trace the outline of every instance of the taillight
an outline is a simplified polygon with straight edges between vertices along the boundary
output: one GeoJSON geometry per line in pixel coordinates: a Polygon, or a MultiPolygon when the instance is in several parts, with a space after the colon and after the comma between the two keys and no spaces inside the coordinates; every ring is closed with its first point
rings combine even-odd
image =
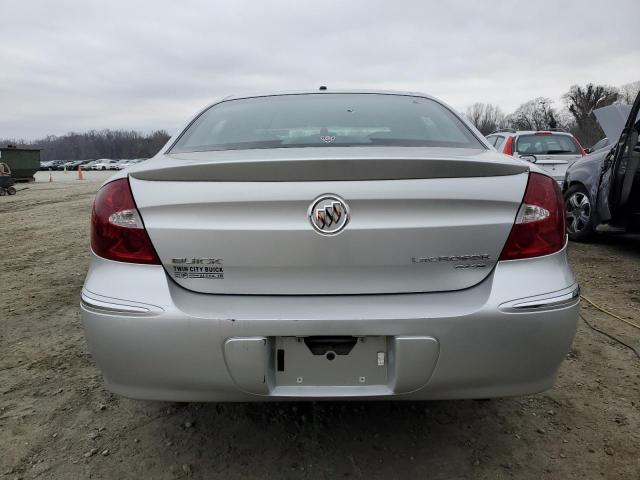
{"type": "Polygon", "coordinates": [[[97,193],[92,210],[91,225],[91,247],[95,254],[104,258],[123,262],[147,264],[160,264],[160,261],[152,245],[136,206],[127,179],[118,179],[103,186],[97,193]]]}
{"type": "Polygon", "coordinates": [[[503,148],[503,153],[509,155],[513,155],[513,137],[508,137],[505,143],[504,150],[503,148]]]}
{"type": "Polygon", "coordinates": [[[500,260],[510,260],[534,257],[550,254],[561,250],[565,243],[565,215],[563,197],[557,182],[551,178],[537,173],[530,173],[525,194],[514,224],[506,243],[500,256],[500,260]]]}
{"type": "Polygon", "coordinates": [[[581,156],[585,156],[586,154],[586,152],[578,140],[574,137],[573,136],[573,140],[578,148],[581,155],[581,156]]]}

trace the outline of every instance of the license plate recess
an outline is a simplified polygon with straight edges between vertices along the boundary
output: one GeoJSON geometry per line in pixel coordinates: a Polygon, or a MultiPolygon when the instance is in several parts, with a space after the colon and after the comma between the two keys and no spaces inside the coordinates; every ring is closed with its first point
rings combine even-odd
{"type": "Polygon", "coordinates": [[[366,386],[387,384],[388,341],[386,336],[325,336],[291,337],[275,337],[273,358],[276,386],[366,386]]]}

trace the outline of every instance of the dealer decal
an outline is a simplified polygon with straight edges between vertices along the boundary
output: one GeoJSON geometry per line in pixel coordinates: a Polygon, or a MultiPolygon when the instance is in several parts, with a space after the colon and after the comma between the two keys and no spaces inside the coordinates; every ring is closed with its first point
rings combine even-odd
{"type": "Polygon", "coordinates": [[[224,270],[222,258],[186,258],[173,258],[171,267],[173,270],[173,276],[177,279],[224,279],[224,270]]]}

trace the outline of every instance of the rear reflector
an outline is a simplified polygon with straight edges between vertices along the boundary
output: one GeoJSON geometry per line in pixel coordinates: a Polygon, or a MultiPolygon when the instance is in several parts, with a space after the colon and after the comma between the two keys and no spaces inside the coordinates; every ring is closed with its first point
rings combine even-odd
{"type": "Polygon", "coordinates": [[[93,252],[97,255],[107,259],[124,262],[147,264],[160,264],[160,261],[152,245],[136,206],[127,179],[118,179],[103,186],[97,193],[93,207],[91,221],[91,244],[93,252]]]}
{"type": "Polygon", "coordinates": [[[552,178],[536,173],[530,173],[527,188],[513,227],[501,254],[500,260],[511,260],[535,257],[550,254],[561,250],[565,243],[565,215],[562,194],[558,185],[552,178]]]}

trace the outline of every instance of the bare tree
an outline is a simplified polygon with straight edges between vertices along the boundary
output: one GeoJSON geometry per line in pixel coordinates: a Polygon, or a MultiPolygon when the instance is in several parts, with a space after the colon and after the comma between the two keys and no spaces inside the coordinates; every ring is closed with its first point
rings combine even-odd
{"type": "Polygon", "coordinates": [[[505,116],[498,106],[490,104],[479,103],[475,103],[466,109],[466,116],[471,123],[484,135],[487,135],[505,126],[505,116]]]}
{"type": "Polygon", "coordinates": [[[544,97],[538,97],[519,106],[512,114],[508,116],[507,120],[510,126],[519,130],[539,130],[554,129],[559,127],[558,114],[552,106],[553,102],[549,99],[544,97]]]}
{"type": "Polygon", "coordinates": [[[618,90],[619,94],[618,99],[618,103],[632,105],[640,90],[640,81],[636,81],[621,86],[618,90]]]}
{"type": "Polygon", "coordinates": [[[593,110],[605,106],[612,104],[618,100],[619,96],[619,91],[614,87],[603,85],[595,85],[590,83],[583,87],[578,85],[571,86],[568,92],[562,97],[569,111],[575,120],[576,127],[574,134],[582,144],[590,146],[599,140],[604,135],[592,114],[593,110]]]}

